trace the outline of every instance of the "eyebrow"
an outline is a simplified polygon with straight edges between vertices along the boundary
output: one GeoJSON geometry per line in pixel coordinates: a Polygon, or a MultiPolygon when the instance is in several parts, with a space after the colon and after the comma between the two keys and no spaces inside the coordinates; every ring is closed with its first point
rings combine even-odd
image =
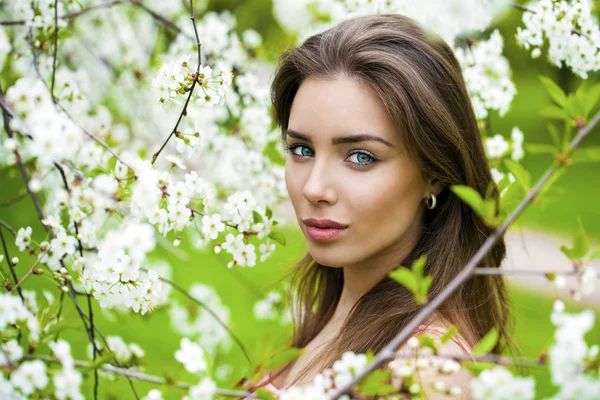
{"type": "MultiPolygon", "coordinates": [[[[376,141],[384,144],[390,147],[394,147],[393,144],[384,139],[380,137],[368,134],[359,134],[355,135],[341,137],[337,137],[332,139],[332,144],[353,143],[365,141],[376,141]]],[[[294,138],[304,140],[312,144],[312,140],[307,136],[301,133],[291,129],[287,129],[287,135],[294,138]]]]}

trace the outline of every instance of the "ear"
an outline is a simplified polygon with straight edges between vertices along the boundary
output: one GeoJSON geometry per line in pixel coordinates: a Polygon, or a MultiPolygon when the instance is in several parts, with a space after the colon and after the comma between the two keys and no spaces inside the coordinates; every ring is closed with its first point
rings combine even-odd
{"type": "Polygon", "coordinates": [[[443,182],[436,178],[431,178],[428,180],[427,191],[426,195],[429,196],[429,193],[433,193],[437,196],[445,187],[445,185],[443,182]]]}

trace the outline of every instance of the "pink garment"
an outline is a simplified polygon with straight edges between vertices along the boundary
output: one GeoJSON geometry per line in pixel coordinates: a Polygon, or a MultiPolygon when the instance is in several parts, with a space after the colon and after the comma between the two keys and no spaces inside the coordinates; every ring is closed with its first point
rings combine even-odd
{"type": "MultiPolygon", "coordinates": [[[[278,397],[280,393],[280,389],[275,386],[271,383],[268,383],[263,386],[260,385],[270,379],[270,374],[266,373],[260,381],[255,386],[260,387],[270,392],[277,397],[278,397]]],[[[446,332],[443,328],[435,327],[427,325],[420,325],[413,333],[415,334],[426,331],[433,331],[437,332],[441,334],[445,334],[446,332]]],[[[462,349],[468,353],[470,353],[470,346],[461,339],[456,337],[452,337],[451,340],[458,344],[462,349]]],[[[250,400],[250,397],[247,397],[241,400],[250,400]]]]}

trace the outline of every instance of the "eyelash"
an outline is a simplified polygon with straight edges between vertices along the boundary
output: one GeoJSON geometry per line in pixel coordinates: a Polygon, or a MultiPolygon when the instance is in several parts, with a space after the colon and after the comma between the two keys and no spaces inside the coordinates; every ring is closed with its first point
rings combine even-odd
{"type": "MultiPolygon", "coordinates": [[[[354,151],[347,155],[350,156],[356,154],[364,154],[370,157],[372,160],[367,163],[359,163],[351,161],[349,162],[360,168],[365,168],[370,166],[374,164],[379,161],[375,156],[370,153],[366,151],[357,151],[351,150],[354,151]]],[[[296,144],[286,145],[286,150],[292,153],[293,156],[302,157],[309,157],[307,156],[301,156],[292,152],[297,147],[305,147],[310,148],[303,144],[296,144]]]]}

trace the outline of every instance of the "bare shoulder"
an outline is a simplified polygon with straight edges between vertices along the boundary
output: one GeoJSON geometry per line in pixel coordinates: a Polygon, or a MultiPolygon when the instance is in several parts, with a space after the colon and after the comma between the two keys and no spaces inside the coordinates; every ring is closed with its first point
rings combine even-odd
{"type": "Polygon", "coordinates": [[[458,342],[450,340],[442,344],[439,339],[446,333],[445,327],[435,327],[435,329],[427,330],[416,334],[403,346],[398,350],[399,364],[409,368],[414,371],[414,379],[420,386],[424,398],[433,400],[468,399],[472,398],[470,391],[470,383],[474,376],[467,370],[460,368],[460,364],[451,358],[455,357],[464,358],[470,356],[470,350],[459,338],[455,337],[458,342]],[[432,357],[430,352],[418,350],[414,346],[418,340],[418,336],[425,334],[435,340],[438,351],[437,357],[432,357]]]}

